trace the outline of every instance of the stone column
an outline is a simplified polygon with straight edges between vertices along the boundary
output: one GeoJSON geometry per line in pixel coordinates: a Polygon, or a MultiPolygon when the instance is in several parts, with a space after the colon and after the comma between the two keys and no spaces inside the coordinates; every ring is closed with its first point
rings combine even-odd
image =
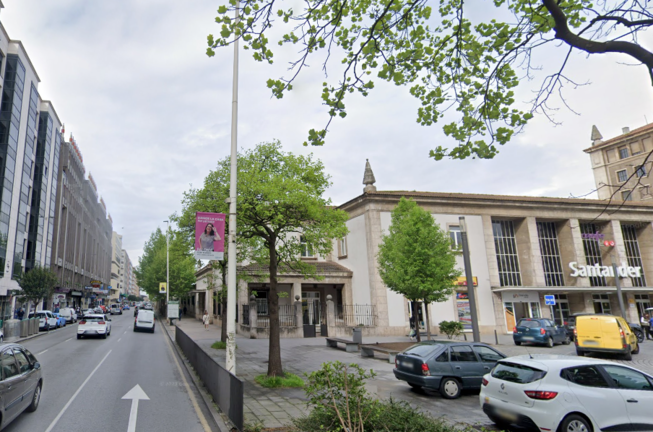
{"type": "MultiPolygon", "coordinates": [[[[570,235],[575,256],[579,265],[585,265],[586,261],[579,221],[576,219],[570,219],[569,221],[570,235]]],[[[580,277],[574,278],[570,277],[571,271],[567,265],[565,272],[565,276],[567,280],[571,280],[575,279],[575,286],[582,287],[590,287],[590,280],[586,277],[580,277]]]]}
{"type": "MultiPolygon", "coordinates": [[[[614,251],[613,249],[615,263],[618,267],[622,265],[628,265],[626,250],[620,221],[614,220],[609,222],[615,244],[614,251]]],[[[621,287],[623,288],[632,287],[632,280],[628,277],[620,278],[621,287]]],[[[611,261],[604,262],[604,265],[610,265],[611,261]]]]}
{"type": "Polygon", "coordinates": [[[387,295],[387,290],[379,274],[378,267],[377,256],[381,239],[382,231],[380,213],[377,209],[368,209],[365,213],[365,220],[369,282],[370,297],[371,303],[376,309],[376,328],[387,328],[389,325],[387,295]]]}
{"type": "Polygon", "coordinates": [[[493,233],[492,220],[491,215],[483,215],[482,218],[484,237],[485,237],[486,253],[488,261],[488,267],[491,287],[499,287],[500,283],[497,259],[493,233]]]}
{"type": "Polygon", "coordinates": [[[258,325],[257,320],[258,316],[257,305],[258,304],[254,295],[251,295],[249,299],[249,313],[250,335],[250,339],[257,339],[257,329],[258,325]]]}
{"type": "Polygon", "coordinates": [[[291,294],[293,298],[296,298],[298,295],[300,300],[301,300],[302,290],[302,285],[301,281],[298,282],[293,282],[292,285],[292,290],[291,294]]]}
{"type": "Polygon", "coordinates": [[[294,304],[295,310],[295,323],[296,329],[297,327],[299,332],[303,331],[302,305],[301,298],[299,295],[296,295],[294,304]]]}
{"type": "Polygon", "coordinates": [[[327,302],[327,322],[328,326],[333,326],[335,323],[335,305],[332,299],[332,295],[327,295],[326,300],[327,298],[326,304],[327,302]]]}
{"type": "MultiPolygon", "coordinates": [[[[539,238],[536,219],[535,217],[527,217],[524,222],[527,232],[526,232],[528,240],[524,246],[528,247],[527,253],[529,254],[532,273],[532,286],[545,287],[546,283],[544,273],[544,266],[543,266],[541,249],[539,243],[539,238]]],[[[524,254],[525,250],[521,252],[524,254]]]]}

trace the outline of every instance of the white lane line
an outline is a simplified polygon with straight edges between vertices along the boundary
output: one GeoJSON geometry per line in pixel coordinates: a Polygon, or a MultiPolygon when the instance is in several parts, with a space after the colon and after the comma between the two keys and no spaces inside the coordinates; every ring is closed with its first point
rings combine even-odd
{"type": "Polygon", "coordinates": [[[36,354],[39,355],[43,354],[48,351],[48,349],[45,350],[38,353],[36,354]]]}
{"type": "Polygon", "coordinates": [[[66,342],[72,340],[73,338],[72,337],[67,339],[63,342],[66,342]]]}
{"type": "Polygon", "coordinates": [[[72,403],[76,397],[92,377],[96,371],[100,368],[103,363],[108,357],[111,354],[112,350],[109,350],[105,356],[76,391],[63,408],[48,427],[45,432],[51,432],[57,423],[72,403]]]}
{"type": "Polygon", "coordinates": [[[121,338],[119,338],[117,342],[120,342],[121,338]]]}

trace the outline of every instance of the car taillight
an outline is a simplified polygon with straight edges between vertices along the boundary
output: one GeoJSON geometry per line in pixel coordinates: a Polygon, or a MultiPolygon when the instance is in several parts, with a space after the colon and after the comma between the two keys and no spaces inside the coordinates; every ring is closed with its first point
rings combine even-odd
{"type": "Polygon", "coordinates": [[[101,321],[97,323],[103,325],[107,323],[105,321],[101,321]]]}
{"type": "Polygon", "coordinates": [[[482,384],[483,386],[487,386],[489,382],[489,381],[485,378],[482,379],[482,384]]]}
{"type": "Polygon", "coordinates": [[[568,324],[569,323],[565,321],[564,324],[564,326],[567,326],[568,324]]]}
{"type": "Polygon", "coordinates": [[[546,330],[543,328],[540,329],[540,334],[543,335],[547,334],[546,333],[546,330]]]}
{"type": "Polygon", "coordinates": [[[517,333],[518,331],[516,327],[517,326],[513,327],[513,333],[517,333]]]}
{"type": "Polygon", "coordinates": [[[82,325],[86,324],[86,321],[82,320],[84,321],[80,321],[79,324],[82,325]]]}
{"type": "Polygon", "coordinates": [[[430,371],[427,363],[422,363],[421,367],[422,371],[422,374],[425,376],[430,376],[430,371]]]}
{"type": "Polygon", "coordinates": [[[549,391],[530,391],[526,390],[525,393],[528,397],[532,399],[543,400],[550,400],[554,399],[557,395],[558,394],[557,392],[549,391]]]}

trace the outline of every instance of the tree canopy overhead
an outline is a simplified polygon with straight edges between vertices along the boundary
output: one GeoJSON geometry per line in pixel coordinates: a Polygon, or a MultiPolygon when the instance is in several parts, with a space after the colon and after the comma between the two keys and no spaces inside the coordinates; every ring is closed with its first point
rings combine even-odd
{"type": "Polygon", "coordinates": [[[564,72],[569,58],[574,50],[588,54],[621,53],[624,60],[644,65],[653,81],[653,52],[640,43],[638,36],[653,25],[653,10],[647,0],[569,0],[499,0],[466,2],[459,0],[303,0],[303,9],[292,9],[298,3],[269,0],[242,0],[238,10],[239,20],[232,18],[237,0],[229,0],[229,4],[220,6],[216,22],[222,26],[218,36],[208,35],[208,56],[214,55],[214,49],[231,44],[234,36],[241,39],[257,61],[273,63],[272,26],[278,24],[283,30],[277,44],[296,44],[301,48],[286,78],[268,80],[267,84],[275,97],[281,98],[313,58],[323,61],[324,72],[330,62],[341,62],[344,72],[335,77],[326,76],[321,97],[329,111],[325,128],[309,130],[307,144],[324,145],[327,129],[333,118],[346,116],[345,96],[355,92],[367,96],[379,80],[409,87],[410,94],[421,102],[416,121],[422,125],[431,125],[442,119],[448,110],[455,111],[457,119],[444,125],[443,131],[457,143],[452,147],[436,146],[429,155],[437,160],[447,157],[462,159],[469,157],[492,158],[498,153],[498,145],[505,144],[537,113],[550,117],[549,98],[559,94],[565,84],[576,85],[564,72]],[[532,63],[534,51],[550,44],[558,45],[560,56],[553,72],[538,74],[539,65],[532,63]],[[539,90],[526,105],[516,100],[515,90],[533,77],[540,79],[539,90]],[[480,8],[488,9],[481,19],[469,19],[480,8]]]}

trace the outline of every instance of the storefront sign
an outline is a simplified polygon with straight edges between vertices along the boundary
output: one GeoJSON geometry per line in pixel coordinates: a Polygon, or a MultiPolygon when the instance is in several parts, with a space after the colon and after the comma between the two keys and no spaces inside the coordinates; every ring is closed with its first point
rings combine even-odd
{"type": "Polygon", "coordinates": [[[55,292],[58,293],[68,293],[72,290],[70,288],[66,288],[59,287],[55,288],[55,292]]]}
{"type": "Polygon", "coordinates": [[[523,291],[502,291],[502,300],[504,303],[537,302],[539,303],[539,295],[537,292],[523,291]]]}
{"type": "MultiPolygon", "coordinates": [[[[602,266],[598,264],[592,265],[580,265],[576,262],[570,262],[568,267],[572,270],[571,277],[599,277],[597,276],[611,277],[615,276],[614,271],[612,266],[602,266]]],[[[620,277],[641,277],[641,267],[634,267],[625,265],[617,266],[617,270],[620,277]]]]}
{"type": "Polygon", "coordinates": [[[588,239],[603,240],[605,236],[605,235],[598,232],[598,231],[595,233],[584,233],[581,235],[583,239],[588,239]]]}
{"type": "Polygon", "coordinates": [[[464,330],[472,330],[472,324],[469,300],[467,293],[458,292],[456,295],[456,303],[458,315],[458,321],[463,323],[464,330]]]}
{"type": "Polygon", "coordinates": [[[82,296],[82,292],[76,291],[72,291],[71,294],[71,296],[82,296]]]}
{"type": "Polygon", "coordinates": [[[99,288],[101,284],[101,282],[97,280],[92,280],[90,283],[92,287],[94,287],[99,288]]]}
{"type": "MultiPolygon", "coordinates": [[[[467,281],[466,277],[461,277],[458,277],[454,283],[457,286],[462,286],[466,287],[467,285],[467,281]]],[[[478,286],[478,281],[477,277],[474,276],[472,279],[473,279],[473,286],[478,286]]]]}

